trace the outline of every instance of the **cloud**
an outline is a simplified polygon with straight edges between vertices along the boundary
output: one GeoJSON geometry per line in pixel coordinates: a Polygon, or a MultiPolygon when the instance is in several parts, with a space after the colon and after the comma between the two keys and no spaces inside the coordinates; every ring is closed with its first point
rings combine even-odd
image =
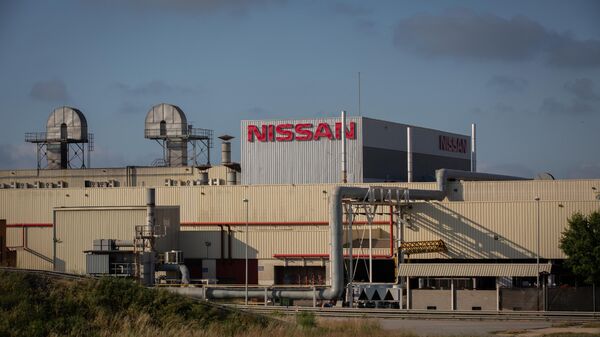
{"type": "Polygon", "coordinates": [[[566,178],[575,179],[600,179],[600,162],[595,164],[582,164],[568,169],[566,174],[566,178]]]}
{"type": "Polygon", "coordinates": [[[118,113],[123,114],[132,114],[145,113],[151,108],[148,106],[142,106],[144,105],[134,103],[130,101],[124,101],[121,105],[118,110],[118,113]]]}
{"type": "MultiPolygon", "coordinates": [[[[154,9],[164,11],[171,11],[182,12],[188,14],[209,14],[220,11],[227,11],[233,14],[240,15],[245,15],[250,10],[256,8],[265,7],[274,4],[280,4],[285,2],[285,0],[119,0],[112,2],[132,7],[136,10],[154,9]]],[[[89,3],[96,5],[96,2],[89,3]]]]}
{"type": "Polygon", "coordinates": [[[449,57],[460,59],[467,59],[512,62],[527,61],[543,56],[548,64],[564,67],[595,67],[600,66],[600,41],[596,40],[581,41],[568,34],[561,34],[548,30],[538,23],[524,16],[517,16],[507,19],[491,14],[479,14],[466,9],[448,11],[438,16],[423,14],[400,21],[395,30],[394,41],[398,48],[410,50],[423,55],[449,57]]]}
{"type": "Polygon", "coordinates": [[[506,93],[521,92],[526,89],[528,85],[528,81],[522,78],[506,76],[497,75],[490,78],[486,84],[487,87],[497,91],[501,93],[506,93]]]}
{"type": "Polygon", "coordinates": [[[164,81],[159,80],[152,81],[136,85],[132,85],[121,83],[116,83],[115,88],[120,91],[124,94],[130,96],[154,96],[172,94],[189,94],[196,93],[198,90],[192,87],[176,85],[172,85],[164,81]]]}
{"type": "Polygon", "coordinates": [[[11,169],[36,168],[36,159],[35,146],[30,144],[0,144],[0,169],[11,169]]]}
{"type": "Polygon", "coordinates": [[[543,113],[554,114],[579,115],[584,115],[598,112],[600,110],[597,103],[600,101],[600,96],[594,92],[594,82],[588,78],[581,78],[573,81],[566,82],[563,86],[564,90],[571,96],[569,103],[565,103],[553,97],[548,97],[544,99],[540,108],[543,113]]]}
{"type": "Polygon", "coordinates": [[[583,115],[595,112],[594,107],[590,104],[584,101],[577,99],[573,99],[568,103],[564,103],[552,97],[548,97],[543,100],[540,110],[544,113],[553,114],[579,115],[583,115]]]}
{"type": "Polygon", "coordinates": [[[581,78],[565,83],[564,88],[570,93],[576,96],[576,98],[583,100],[587,100],[592,101],[599,100],[600,98],[594,91],[594,84],[592,80],[588,78],[581,78]]]}
{"type": "Polygon", "coordinates": [[[371,10],[364,7],[348,3],[343,3],[339,2],[332,5],[331,8],[334,13],[344,15],[355,17],[365,16],[371,14],[371,10]]]}
{"type": "Polygon", "coordinates": [[[67,100],[69,96],[67,91],[66,84],[61,80],[55,79],[35,82],[32,87],[29,96],[37,100],[57,102],[55,101],[63,102],[67,100]]]}

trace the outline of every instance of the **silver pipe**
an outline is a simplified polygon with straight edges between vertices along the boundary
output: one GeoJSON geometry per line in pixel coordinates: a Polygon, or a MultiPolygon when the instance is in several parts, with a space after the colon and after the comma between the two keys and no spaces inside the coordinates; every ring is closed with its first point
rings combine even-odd
{"type": "Polygon", "coordinates": [[[471,127],[471,172],[476,172],[476,124],[472,122],[471,127]]]}
{"type": "MultiPolygon", "coordinates": [[[[343,232],[343,216],[342,199],[348,198],[361,199],[365,197],[369,190],[368,188],[337,186],[332,193],[330,197],[329,210],[329,221],[331,244],[330,254],[331,272],[330,287],[313,291],[314,290],[282,290],[274,289],[267,292],[267,298],[312,299],[314,295],[318,299],[332,300],[341,298],[344,287],[343,232]]],[[[243,298],[247,295],[245,290],[235,290],[207,288],[205,292],[207,298],[243,298]]],[[[194,297],[200,297],[204,296],[203,292],[198,288],[172,288],[171,291],[194,297]]],[[[248,290],[248,297],[263,299],[266,291],[262,290],[248,290]]]]}
{"type": "Polygon", "coordinates": [[[146,204],[147,210],[146,225],[148,233],[153,233],[154,229],[155,219],[155,189],[153,188],[148,188],[146,191],[146,204]]]}
{"type": "Polygon", "coordinates": [[[114,243],[116,247],[134,247],[134,241],[132,240],[114,240],[114,243]]]}
{"type": "Polygon", "coordinates": [[[412,142],[411,127],[407,127],[407,182],[412,182],[413,180],[413,172],[412,153],[412,142]]]}
{"type": "MultiPolygon", "coordinates": [[[[331,243],[330,254],[331,271],[329,288],[316,290],[316,298],[329,300],[341,298],[344,287],[343,227],[343,211],[342,200],[347,198],[358,199],[364,199],[370,188],[343,186],[337,186],[330,195],[329,208],[329,223],[331,243]]],[[[396,190],[409,193],[411,200],[443,200],[446,196],[446,180],[451,179],[478,180],[520,180],[524,178],[491,174],[477,173],[455,170],[442,169],[435,171],[439,190],[412,190],[396,189],[396,190]]],[[[170,288],[171,291],[194,297],[219,298],[243,298],[247,295],[245,290],[236,290],[208,288],[204,291],[198,288],[170,288]]],[[[313,290],[283,290],[273,289],[267,293],[267,298],[312,299],[315,295],[313,290]]],[[[265,289],[259,290],[248,290],[247,297],[263,299],[265,295],[265,289]]],[[[373,201],[379,201],[383,199],[384,195],[376,196],[373,201]]],[[[402,193],[397,193],[395,198],[404,200],[402,193]]],[[[390,193],[391,198],[394,193],[390,193]]]]}
{"type": "Polygon", "coordinates": [[[341,114],[341,130],[342,152],[342,158],[341,162],[342,170],[342,181],[343,183],[347,183],[347,173],[346,152],[346,111],[342,109],[341,114]]]}

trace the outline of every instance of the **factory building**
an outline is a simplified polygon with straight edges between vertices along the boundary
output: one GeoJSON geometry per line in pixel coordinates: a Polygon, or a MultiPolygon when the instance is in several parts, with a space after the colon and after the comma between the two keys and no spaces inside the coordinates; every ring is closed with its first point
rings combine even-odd
{"type": "Polygon", "coordinates": [[[348,117],[344,134],[340,118],[327,118],[284,120],[245,120],[241,122],[242,184],[287,184],[334,183],[343,181],[342,172],[342,137],[346,139],[347,182],[354,183],[372,182],[435,181],[435,169],[444,168],[463,170],[471,170],[472,150],[472,140],[469,136],[363,117],[348,117]],[[411,179],[409,173],[412,167],[411,179]]]}
{"type": "MultiPolygon", "coordinates": [[[[573,212],[589,213],[600,208],[600,180],[527,180],[472,172],[472,137],[410,126],[412,141],[409,147],[406,125],[374,120],[363,117],[349,117],[344,128],[338,119],[279,121],[241,121],[242,163],[231,163],[231,136],[222,137],[223,166],[190,165],[181,159],[182,143],[169,155],[165,144],[163,167],[9,170],[0,172],[0,262],[26,268],[80,273],[129,275],[145,279],[155,274],[157,282],[173,281],[173,274],[186,275],[191,283],[244,284],[246,255],[248,263],[248,280],[251,285],[276,289],[279,284],[327,288],[315,298],[338,298],[332,292],[340,283],[359,282],[356,300],[373,290],[360,288],[365,284],[378,283],[398,286],[406,308],[480,308],[494,310],[498,304],[496,289],[530,286],[540,282],[550,286],[570,282],[560,263],[565,257],[559,247],[560,236],[573,212]],[[341,177],[342,129],[347,133],[347,183],[340,183],[341,177]],[[442,297],[429,291],[449,289],[487,291],[484,297],[462,292],[442,297]],[[407,183],[410,157],[411,152],[413,181],[407,183]],[[241,184],[231,176],[241,168],[241,184]],[[334,217],[338,209],[344,220],[334,217]],[[377,161],[383,168],[370,168],[377,161]],[[347,199],[338,194],[348,190],[347,199]]],[[[165,142],[179,140],[208,135],[183,128],[171,135],[160,131],[162,120],[154,119],[159,131],[146,134],[165,142]]],[[[212,297],[238,296],[230,291],[214,290],[212,297]]],[[[183,110],[162,107],[158,110],[178,114],[183,110]]],[[[532,305],[522,302],[511,307],[525,310],[532,305]]],[[[298,298],[313,298],[311,294],[289,293],[298,298]]],[[[148,115],[155,116],[157,110],[154,106],[148,115]]],[[[265,290],[250,295],[260,298],[265,290]]]]}

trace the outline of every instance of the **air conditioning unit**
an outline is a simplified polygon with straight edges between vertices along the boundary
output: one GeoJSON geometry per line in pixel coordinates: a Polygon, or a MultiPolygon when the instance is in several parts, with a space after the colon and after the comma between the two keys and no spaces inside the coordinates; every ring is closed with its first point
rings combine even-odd
{"type": "Polygon", "coordinates": [[[107,183],[107,187],[115,187],[114,180],[109,180],[107,183]]]}
{"type": "Polygon", "coordinates": [[[57,187],[60,188],[65,188],[67,187],[67,183],[64,181],[58,181],[57,183],[57,187]]]}
{"type": "Polygon", "coordinates": [[[221,179],[217,178],[212,178],[214,179],[209,179],[209,185],[213,185],[218,186],[216,185],[221,185],[221,179]]]}
{"type": "Polygon", "coordinates": [[[17,188],[17,183],[15,182],[11,182],[10,184],[10,188],[17,188]]]}
{"type": "Polygon", "coordinates": [[[47,182],[45,184],[46,189],[47,188],[52,188],[53,187],[52,184],[53,183],[47,182]]]}
{"type": "Polygon", "coordinates": [[[171,179],[165,179],[165,184],[163,185],[168,186],[172,186],[172,182],[171,179]]]}

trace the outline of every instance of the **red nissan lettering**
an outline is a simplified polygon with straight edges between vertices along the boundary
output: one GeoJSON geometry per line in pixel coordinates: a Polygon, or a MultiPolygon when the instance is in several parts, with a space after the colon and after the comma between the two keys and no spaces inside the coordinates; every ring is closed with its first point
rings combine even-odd
{"type": "Polygon", "coordinates": [[[295,127],[295,131],[297,135],[296,138],[297,141],[309,141],[313,139],[313,134],[311,130],[309,129],[313,127],[313,124],[309,123],[300,123],[302,124],[297,124],[295,127]]]}
{"type": "Polygon", "coordinates": [[[266,125],[262,125],[260,131],[256,125],[248,125],[247,129],[248,133],[248,141],[253,143],[255,136],[258,141],[262,142],[266,142],[267,138],[267,127],[266,125]]]}
{"type": "Polygon", "coordinates": [[[294,135],[292,131],[290,129],[294,128],[293,124],[280,124],[276,126],[276,132],[278,135],[276,138],[277,141],[291,141],[294,139],[294,135]]]}

